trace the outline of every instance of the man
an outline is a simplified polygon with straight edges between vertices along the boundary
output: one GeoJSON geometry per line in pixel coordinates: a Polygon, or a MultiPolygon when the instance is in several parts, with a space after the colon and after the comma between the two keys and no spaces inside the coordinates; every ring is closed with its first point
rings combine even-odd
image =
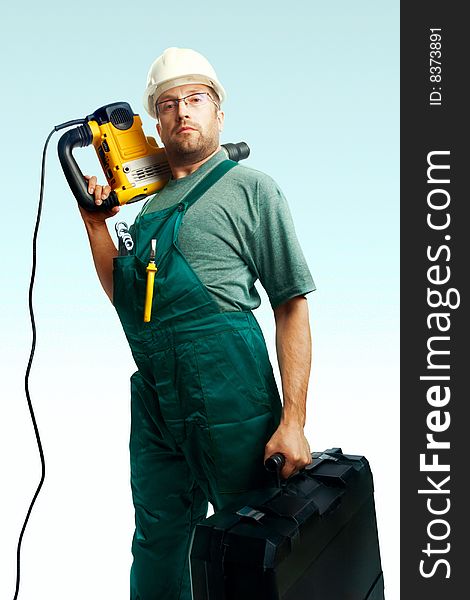
{"type": "MultiPolygon", "coordinates": [[[[311,347],[306,294],[315,288],[299,247],[285,198],[271,177],[228,160],[218,141],[225,117],[220,108],[226,94],[209,62],[201,55],[189,49],[169,48],[152,64],[143,103],[150,115],[157,118],[157,131],[164,145],[173,177],[161,192],[147,202],[131,228],[136,253],[119,257],[104,220],[118,212],[118,207],[106,213],[90,213],[81,209],[99,279],[119,314],[139,370],[132,376],[131,481],[136,514],[131,581],[131,600],[189,600],[191,596],[188,559],[192,531],[206,515],[209,500],[216,510],[243,503],[252,491],[270,483],[262,462],[269,456],[280,451],[287,459],[281,475],[286,478],[311,461],[309,445],[304,435],[306,394],[310,369],[311,347]],[[265,287],[274,311],[276,326],[276,347],[282,381],[283,409],[261,331],[251,311],[261,303],[254,284],[258,278],[265,287]],[[154,248],[156,271],[150,322],[143,322],[148,264],[154,248]]],[[[111,191],[90,177],[89,190],[98,205],[111,191]]]]}

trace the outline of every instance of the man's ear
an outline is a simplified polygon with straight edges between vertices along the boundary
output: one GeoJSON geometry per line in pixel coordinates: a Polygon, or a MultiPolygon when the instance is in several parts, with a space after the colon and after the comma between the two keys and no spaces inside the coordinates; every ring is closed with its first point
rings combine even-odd
{"type": "Polygon", "coordinates": [[[219,110],[217,114],[217,118],[219,126],[219,132],[222,132],[223,130],[224,120],[224,116],[225,116],[223,111],[219,110]]]}
{"type": "Polygon", "coordinates": [[[161,140],[161,126],[159,122],[157,120],[156,127],[156,128],[158,135],[160,138],[161,140]]]}

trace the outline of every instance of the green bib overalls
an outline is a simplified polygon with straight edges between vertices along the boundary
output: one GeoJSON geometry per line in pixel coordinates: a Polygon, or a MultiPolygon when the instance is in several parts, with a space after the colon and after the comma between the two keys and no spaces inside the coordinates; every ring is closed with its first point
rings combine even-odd
{"type": "Polygon", "coordinates": [[[131,479],[136,526],[132,547],[134,559],[131,571],[131,600],[191,600],[188,557],[193,529],[206,516],[209,500],[216,511],[232,503],[241,503],[244,493],[270,484],[263,465],[265,445],[279,424],[281,404],[263,336],[256,319],[250,311],[222,312],[186,260],[177,243],[178,231],[186,212],[197,199],[236,163],[225,161],[220,163],[179,203],[167,209],[138,216],[135,223],[135,254],[114,258],[114,302],[138,368],[131,380],[131,479]],[[155,280],[151,322],[144,323],[143,318],[148,263],[152,238],[157,240],[155,280]]]}

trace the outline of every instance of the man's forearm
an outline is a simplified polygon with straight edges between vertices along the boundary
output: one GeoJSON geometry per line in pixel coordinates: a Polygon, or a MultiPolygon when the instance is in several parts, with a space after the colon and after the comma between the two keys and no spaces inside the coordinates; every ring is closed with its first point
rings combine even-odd
{"type": "Polygon", "coordinates": [[[282,383],[283,401],[283,410],[282,421],[287,424],[294,424],[304,427],[306,418],[306,402],[311,363],[311,339],[307,301],[305,297],[298,296],[278,307],[274,310],[276,323],[276,347],[282,383]]]}
{"type": "Polygon", "coordinates": [[[113,301],[113,259],[118,253],[107,228],[105,223],[93,223],[85,222],[86,229],[90,243],[93,259],[98,277],[105,292],[111,301],[113,301]]]}

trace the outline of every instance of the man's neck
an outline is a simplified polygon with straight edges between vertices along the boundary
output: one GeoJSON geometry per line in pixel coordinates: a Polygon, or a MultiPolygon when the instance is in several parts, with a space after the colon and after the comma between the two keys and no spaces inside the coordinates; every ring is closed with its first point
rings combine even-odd
{"type": "Polygon", "coordinates": [[[191,174],[197,170],[200,166],[212,158],[215,154],[221,150],[220,144],[217,149],[211,154],[199,162],[187,165],[177,165],[173,164],[169,161],[173,179],[179,179],[187,176],[191,174]]]}

